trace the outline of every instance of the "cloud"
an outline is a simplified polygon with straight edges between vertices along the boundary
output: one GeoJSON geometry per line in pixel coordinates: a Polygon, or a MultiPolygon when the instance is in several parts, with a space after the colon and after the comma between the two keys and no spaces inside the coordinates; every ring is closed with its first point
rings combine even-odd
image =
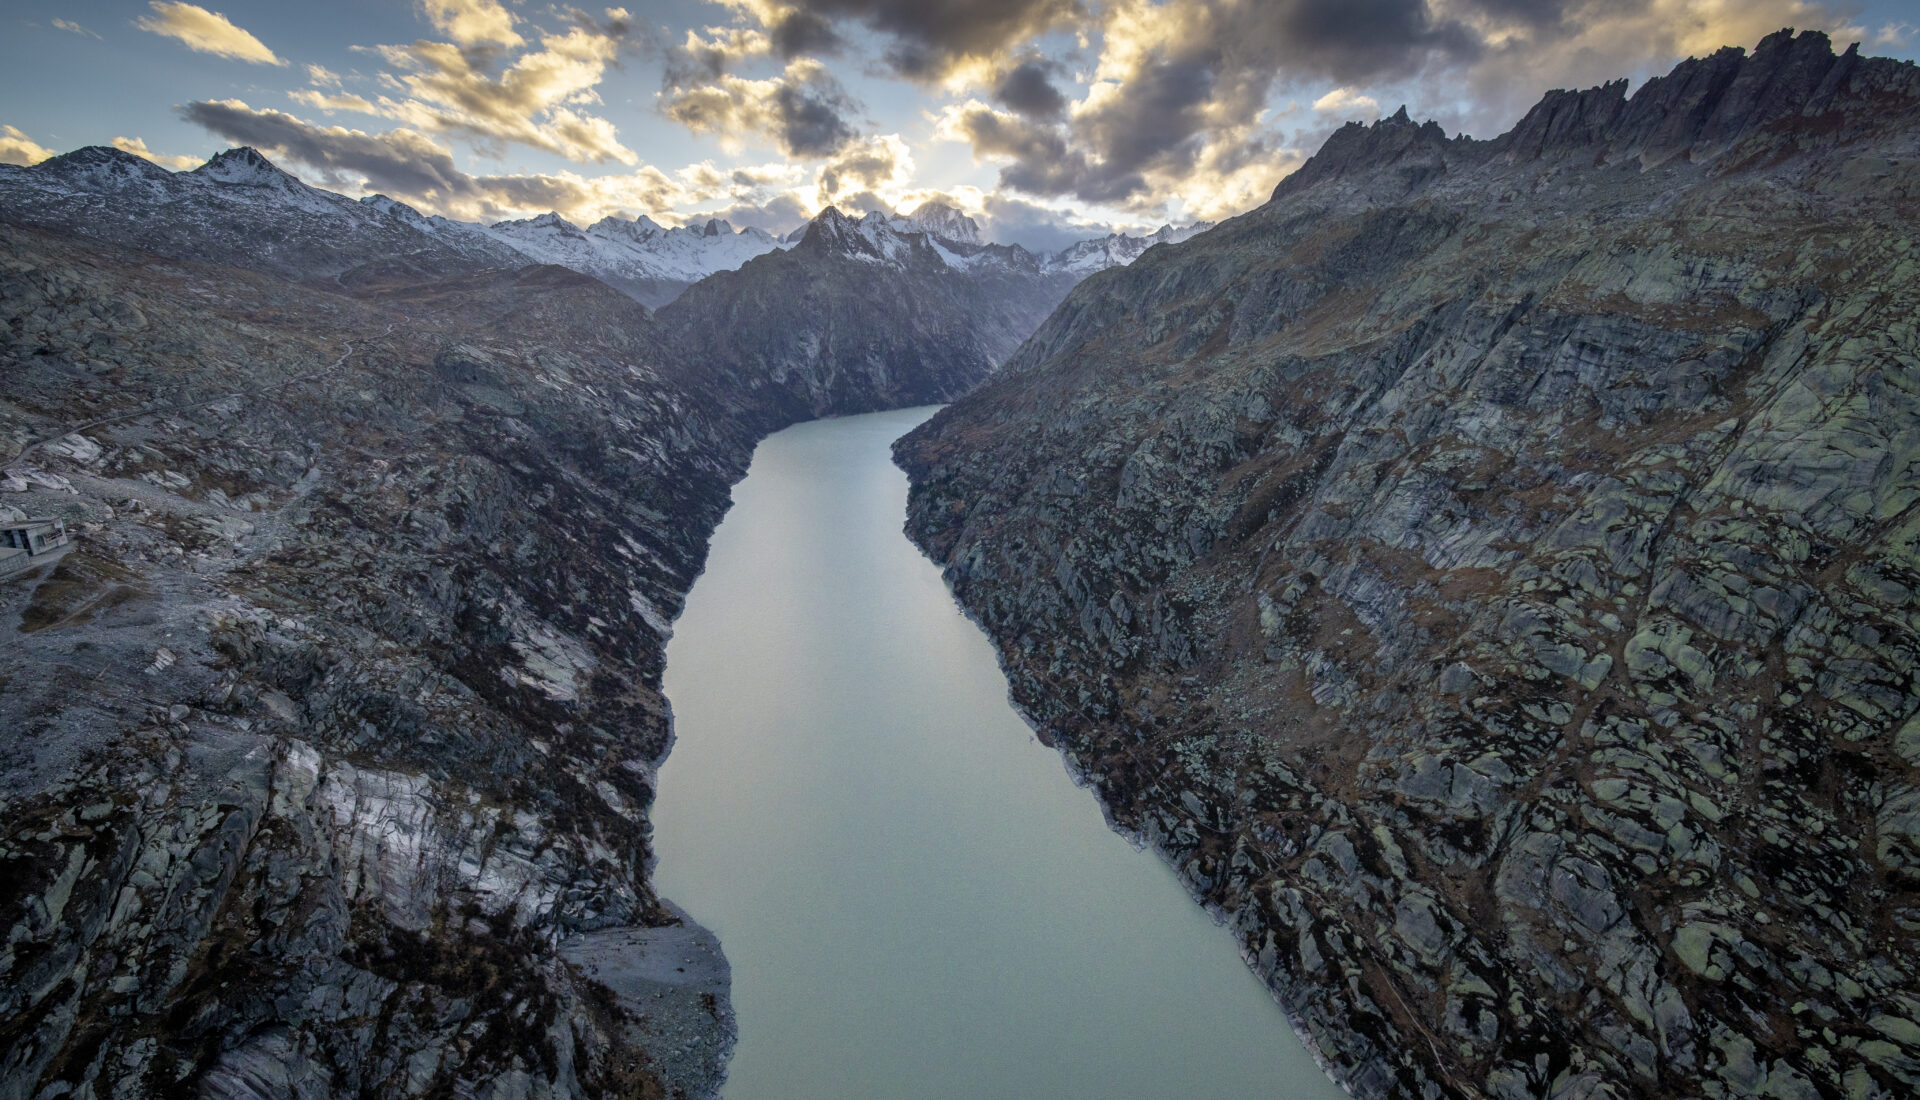
{"type": "Polygon", "coordinates": [[[785,56],[830,53],[844,45],[845,39],[834,27],[836,21],[853,21],[887,39],[885,62],[898,74],[920,82],[946,79],[964,71],[989,69],[1013,49],[1048,31],[1083,25],[1089,12],[1081,0],[719,0],[770,30],[785,56]]]}
{"type": "Polygon", "coordinates": [[[293,159],[321,171],[323,185],[336,188],[352,186],[348,173],[362,178],[381,191],[448,201],[470,196],[472,180],[457,168],[449,151],[419,132],[403,128],[377,134],[335,126],[316,126],[287,113],[269,109],[256,109],[237,99],[192,102],[179,109],[180,116],[235,144],[255,147],[277,159],[293,159]]]}
{"type": "Polygon", "coordinates": [[[101,36],[97,33],[76,22],[61,18],[56,18],[51,21],[53,26],[57,29],[83,37],[99,40],[101,36]]]}
{"type": "Polygon", "coordinates": [[[455,42],[466,46],[489,45],[505,47],[519,47],[526,41],[513,29],[514,16],[495,0],[419,0],[419,5],[429,22],[455,42]]]}
{"type": "Polygon", "coordinates": [[[0,164],[31,165],[56,155],[54,151],[39,145],[33,141],[22,131],[11,125],[0,125],[0,164]]]}
{"type": "Polygon", "coordinates": [[[1105,236],[1114,230],[1111,226],[1081,219],[1071,211],[1062,212],[1014,197],[996,193],[985,196],[982,211],[978,218],[984,239],[998,243],[1019,244],[1037,253],[1051,253],[1086,239],[1105,236]]]}
{"type": "Polygon", "coordinates": [[[190,156],[159,154],[149,149],[143,139],[136,137],[122,137],[113,138],[111,144],[115,149],[138,156],[176,171],[188,170],[202,163],[202,159],[190,156]]]}
{"type": "Polygon", "coordinates": [[[738,27],[708,27],[705,35],[689,29],[683,43],[666,49],[662,88],[669,91],[716,80],[746,62],[771,55],[776,47],[767,34],[755,29],[738,27]]]}
{"type": "Polygon", "coordinates": [[[1282,140],[1267,124],[1268,102],[1278,86],[1315,79],[1349,82],[1413,76],[1432,65],[1478,56],[1479,41],[1462,22],[1422,0],[1114,0],[1099,13],[1098,59],[1083,99],[1069,104],[1040,62],[1028,60],[1000,69],[991,90],[993,104],[974,99],[947,106],[938,119],[939,136],[969,143],[977,157],[1001,163],[1001,187],[1044,198],[1068,198],[1155,215],[1177,200],[1183,215],[1215,218],[1260,201],[1295,158],[1284,152],[1282,140]]]}
{"type": "Polygon", "coordinates": [[[901,202],[914,177],[914,162],[907,145],[897,133],[868,137],[844,150],[817,170],[815,190],[818,206],[834,205],[864,210],[875,209],[882,205],[893,208],[901,202]]]}
{"type": "Polygon", "coordinates": [[[670,89],[663,93],[660,112],[696,133],[714,133],[722,139],[723,147],[738,147],[748,135],[768,138],[789,156],[812,158],[832,156],[858,137],[858,130],[850,117],[863,109],[822,64],[809,58],[796,58],[776,77],[754,80],[723,72],[709,83],[670,89]]]}
{"type": "Polygon", "coordinates": [[[330,113],[342,111],[350,111],[372,115],[381,113],[380,108],[364,97],[353,93],[327,93],[313,89],[298,89],[288,93],[289,98],[303,105],[330,113]]]}
{"type": "Polygon", "coordinates": [[[1035,55],[1024,58],[1012,67],[998,74],[992,94],[996,102],[1018,113],[1032,118],[1053,119],[1065,116],[1069,100],[1054,86],[1053,79],[1063,71],[1060,63],[1035,55]]]}
{"type": "Polygon", "coordinates": [[[668,223],[682,220],[673,212],[701,204],[760,204],[779,210],[779,195],[792,193],[806,175],[798,166],[775,164],[726,169],[702,162],[670,174],[648,165],[626,173],[584,177],[574,173],[471,175],[457,168],[450,149],[421,132],[404,128],[379,133],[315,124],[281,111],[254,108],[239,100],[197,101],[179,109],[182,117],[235,144],[251,145],[279,162],[307,167],[318,184],[346,194],[384,193],[430,213],[487,222],[554,211],[582,225],[611,214],[647,214],[668,223]]]}
{"type": "Polygon", "coordinates": [[[542,34],[539,49],[521,54],[496,78],[485,68],[486,57],[449,43],[419,41],[407,46],[378,46],[373,50],[401,74],[382,74],[389,85],[404,93],[404,98],[382,96],[375,104],[377,113],[417,130],[462,134],[500,153],[506,143],[516,143],[579,162],[638,164],[638,156],[620,142],[612,122],[577,108],[600,103],[596,88],[627,46],[631,28],[624,9],[607,9],[607,24],[578,24],[563,34],[542,34]]]}
{"type": "Polygon", "coordinates": [[[762,203],[740,202],[724,207],[700,211],[686,216],[685,221],[689,224],[701,224],[710,219],[725,220],[737,228],[752,226],[783,237],[810,220],[814,212],[792,194],[780,194],[762,203]]]}
{"type": "Polygon", "coordinates": [[[178,39],[193,50],[253,63],[284,66],[288,63],[277,56],[255,36],[229,21],[225,15],[186,3],[152,0],[149,6],[155,14],[135,19],[135,27],[157,34],[178,39]]]}
{"type": "Polygon", "coordinates": [[[1365,119],[1379,116],[1380,104],[1375,98],[1361,94],[1351,88],[1339,87],[1315,100],[1311,107],[1317,112],[1365,119]]]}
{"type": "MultiPolygon", "coordinates": [[[[1509,125],[1550,86],[1585,86],[1622,75],[1649,76],[1690,55],[1705,55],[1729,42],[1749,45],[1779,26],[1828,27],[1844,40],[1866,35],[1815,0],[1369,0],[1108,0],[1081,21],[1080,42],[1096,59],[1080,98],[1069,101],[1060,66],[1034,53],[1036,42],[1011,39],[990,66],[958,44],[947,55],[976,59],[947,70],[973,81],[980,94],[945,105],[936,116],[936,137],[968,143],[977,159],[1000,164],[1000,188],[1043,199],[1070,199],[1145,215],[1177,210],[1180,217],[1217,218],[1258,203],[1306,152],[1280,130],[1275,98],[1286,90],[1307,91],[1315,113],[1374,116],[1388,93],[1431,107],[1449,127],[1489,134],[1509,125]]],[[[875,22],[878,0],[804,0],[806,9],[861,16],[879,30],[902,25],[875,22]]],[[[1319,136],[1320,126],[1296,132],[1295,141],[1319,136]]]]}

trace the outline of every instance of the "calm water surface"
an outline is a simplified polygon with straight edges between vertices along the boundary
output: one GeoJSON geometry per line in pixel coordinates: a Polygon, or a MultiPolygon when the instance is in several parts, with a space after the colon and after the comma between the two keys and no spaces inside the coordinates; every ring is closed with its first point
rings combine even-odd
{"type": "Polygon", "coordinates": [[[956,608],[935,568],[902,536],[907,481],[889,460],[889,443],[935,411],[928,408],[803,424],[762,442],[669,645],[666,687],[676,713],[677,743],[664,767],[655,813],[658,887],[719,935],[731,961],[740,1034],[725,1093],[727,1100],[912,1100],[926,1098],[1086,1100],[1339,1097],[1238,956],[1229,933],[1211,923],[1157,857],[1136,851],[1106,827],[1098,806],[1012,711],[989,642],[956,608]]]}

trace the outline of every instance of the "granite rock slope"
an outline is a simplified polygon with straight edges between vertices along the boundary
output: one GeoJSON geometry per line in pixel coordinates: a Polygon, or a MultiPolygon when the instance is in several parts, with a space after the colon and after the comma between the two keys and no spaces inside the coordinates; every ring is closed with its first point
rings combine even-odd
{"type": "Polygon", "coordinates": [[[1341,131],[1261,209],[1085,281],[997,376],[896,446],[914,484],[908,527],[998,644],[1018,702],[1094,783],[1116,821],[1165,853],[1203,903],[1216,908],[1337,1078],[1358,1096],[1907,1096],[1920,1085],[1920,235],[1920,74],[1912,65],[1834,53],[1823,35],[1789,33],[1687,63],[1627,98],[1624,84],[1549,96],[1508,135],[1478,143],[1399,117],[1341,131]]]}
{"type": "Polygon", "coordinates": [[[184,262],[0,224],[0,434],[7,442],[0,508],[64,518],[79,538],[59,559],[0,588],[0,983],[0,1096],[703,1096],[716,1086],[730,1030],[722,962],[684,980],[614,965],[650,951],[718,952],[651,891],[647,810],[671,730],[659,688],[664,640],[757,437],[777,420],[714,416],[715,398],[694,381],[669,381],[665,350],[641,307],[590,278],[551,267],[474,274],[356,297],[221,266],[184,262]]]}

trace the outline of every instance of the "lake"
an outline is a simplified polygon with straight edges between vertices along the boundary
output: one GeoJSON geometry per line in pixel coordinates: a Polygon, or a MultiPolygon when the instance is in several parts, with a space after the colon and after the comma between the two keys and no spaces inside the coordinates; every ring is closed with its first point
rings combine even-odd
{"type": "Polygon", "coordinates": [[[937,570],[902,535],[907,481],[890,460],[889,443],[936,411],[925,408],[800,424],[761,443],[667,649],[666,685],[677,727],[654,812],[658,889],[718,934],[731,964],[739,1033],[725,1100],[1338,1098],[1344,1096],[1319,1070],[1267,992],[1241,962],[1231,937],[1192,901],[1167,866],[1108,829],[1098,805],[1013,711],[990,642],[956,607],[937,570]]]}

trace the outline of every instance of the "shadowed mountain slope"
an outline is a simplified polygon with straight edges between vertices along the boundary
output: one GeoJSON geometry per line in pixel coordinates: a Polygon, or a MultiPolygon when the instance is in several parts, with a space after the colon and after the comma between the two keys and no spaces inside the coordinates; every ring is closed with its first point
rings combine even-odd
{"type": "Polygon", "coordinates": [[[1903,1096],[1920,1086],[1920,611],[1920,70],[1833,50],[1823,35],[1786,33],[1689,63],[1627,97],[1622,84],[1549,96],[1508,135],[1477,143],[1401,117],[1341,130],[1260,209],[1083,282],[998,375],[897,445],[914,483],[909,528],[998,643],[1018,701],[1093,780],[1118,821],[1163,851],[1202,900],[1226,913],[1252,963],[1357,1096],[1903,1096]]]}

